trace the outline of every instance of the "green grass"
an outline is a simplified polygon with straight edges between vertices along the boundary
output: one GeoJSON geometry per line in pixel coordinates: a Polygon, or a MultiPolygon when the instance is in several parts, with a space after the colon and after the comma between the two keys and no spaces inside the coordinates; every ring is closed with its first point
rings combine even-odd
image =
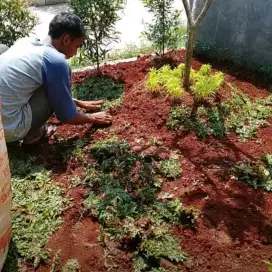
{"type": "MultiPolygon", "coordinates": [[[[156,51],[154,47],[155,46],[153,46],[146,42],[141,42],[140,45],[132,44],[134,43],[127,44],[125,48],[123,49],[118,49],[111,51],[103,62],[107,62],[119,60],[132,58],[136,57],[140,55],[148,55],[156,51]]],[[[73,69],[77,69],[88,66],[91,66],[96,65],[86,57],[83,52],[79,52],[78,54],[69,61],[70,67],[73,69]]]]}
{"type": "MultiPolygon", "coordinates": [[[[195,226],[195,213],[184,208],[178,199],[166,200],[161,201],[157,200],[157,196],[160,191],[159,181],[160,169],[156,167],[156,162],[157,158],[150,156],[140,156],[131,152],[129,145],[124,141],[119,141],[115,139],[110,139],[102,142],[98,142],[92,146],[90,150],[93,161],[92,167],[88,169],[86,182],[89,187],[89,192],[86,196],[85,205],[85,212],[96,218],[101,225],[100,241],[107,245],[108,240],[113,240],[122,247],[133,245],[131,249],[138,258],[134,263],[137,268],[133,271],[151,271],[152,269],[159,268],[161,258],[166,258],[171,261],[176,265],[181,261],[185,260],[186,256],[181,249],[177,240],[173,235],[171,231],[171,226],[177,225],[190,226],[195,226]],[[147,270],[141,270],[141,266],[145,266],[147,270]]],[[[163,161],[162,166],[166,176],[174,178],[180,175],[181,170],[178,158],[174,158],[167,165],[167,161],[163,161]]]]}
{"type": "Polygon", "coordinates": [[[64,207],[68,204],[68,200],[63,197],[64,193],[59,187],[52,182],[51,177],[51,173],[40,165],[34,163],[35,159],[24,153],[19,149],[14,150],[9,150],[10,163],[12,176],[12,189],[13,197],[12,220],[13,227],[12,240],[12,246],[9,253],[9,257],[5,265],[6,271],[13,272],[18,271],[18,262],[21,260],[27,260],[32,262],[36,268],[41,262],[49,257],[49,251],[44,248],[49,238],[62,223],[61,217],[64,207]]]}
{"type": "Polygon", "coordinates": [[[123,98],[123,85],[120,83],[116,83],[113,78],[109,77],[91,77],[87,79],[81,84],[74,85],[72,91],[74,97],[80,100],[86,101],[97,100],[104,100],[105,104],[103,106],[104,109],[112,107],[118,107],[122,106],[123,98]]]}

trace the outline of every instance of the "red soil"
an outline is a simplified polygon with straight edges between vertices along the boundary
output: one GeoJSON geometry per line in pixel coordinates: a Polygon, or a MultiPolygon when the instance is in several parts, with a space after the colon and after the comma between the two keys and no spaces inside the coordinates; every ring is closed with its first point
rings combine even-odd
{"type": "MultiPolygon", "coordinates": [[[[197,231],[176,228],[174,233],[182,239],[181,246],[191,259],[184,264],[181,271],[202,272],[208,271],[219,272],[242,272],[246,271],[263,272],[267,271],[267,267],[263,260],[272,260],[272,195],[261,190],[255,190],[240,182],[229,178],[228,169],[239,161],[254,160],[266,153],[272,153],[272,126],[260,130],[258,136],[259,143],[254,140],[247,143],[240,143],[234,135],[223,139],[207,138],[201,141],[192,133],[182,136],[173,131],[168,130],[165,125],[171,105],[171,101],[162,95],[155,96],[145,91],[144,80],[148,70],[149,63],[147,58],[141,58],[134,62],[119,64],[115,66],[107,66],[102,69],[103,73],[110,75],[124,83],[125,92],[124,107],[113,112],[114,116],[113,125],[105,129],[100,129],[92,134],[90,126],[74,127],[64,125],[58,127],[58,136],[64,138],[87,137],[91,142],[113,136],[125,139],[133,146],[137,148],[143,144],[136,140],[141,138],[145,144],[152,136],[164,141],[167,148],[180,154],[183,171],[182,178],[173,182],[167,182],[164,186],[164,191],[170,192],[179,197],[185,205],[199,209],[202,213],[199,219],[199,227],[197,231]]],[[[74,206],[66,211],[63,218],[64,222],[60,229],[53,235],[48,244],[54,253],[61,248],[61,265],[71,258],[78,259],[82,272],[106,271],[110,266],[113,271],[130,271],[130,254],[117,252],[113,258],[118,258],[118,267],[112,266],[110,258],[105,259],[105,250],[98,244],[99,225],[88,218],[81,216],[84,188],[79,187],[68,192],[74,200],[74,206]]],[[[50,144],[43,145],[40,150],[48,164],[53,170],[56,182],[66,187],[69,182],[69,175],[74,174],[79,176],[82,172],[82,166],[77,162],[73,161],[65,162],[61,156],[61,150],[51,153],[47,151],[56,144],[53,139],[50,144]]],[[[254,83],[242,81],[238,71],[234,74],[226,74],[226,80],[239,88],[253,98],[268,96],[268,89],[255,87],[254,83]]],[[[73,74],[73,82],[78,83],[93,75],[93,71],[73,74]]],[[[228,96],[229,90],[226,83],[220,92],[223,97],[228,96]]],[[[181,63],[184,59],[184,52],[180,51],[175,58],[181,63]]],[[[48,272],[51,264],[38,268],[38,272],[48,272]]],[[[202,63],[194,59],[193,66],[197,70],[202,63]]],[[[244,79],[245,72],[241,71],[244,79]]]]}

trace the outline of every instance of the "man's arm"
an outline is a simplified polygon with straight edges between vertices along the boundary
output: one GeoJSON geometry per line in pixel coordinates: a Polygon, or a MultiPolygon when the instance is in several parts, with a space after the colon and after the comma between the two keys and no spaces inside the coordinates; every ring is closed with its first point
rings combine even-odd
{"type": "Polygon", "coordinates": [[[104,103],[104,101],[103,100],[93,101],[83,101],[75,99],[72,100],[75,102],[76,106],[87,110],[87,111],[92,110],[96,110],[101,109],[101,107],[104,103]]]}
{"type": "Polygon", "coordinates": [[[108,113],[104,112],[97,112],[99,113],[87,114],[79,113],[74,117],[70,120],[66,121],[65,123],[73,125],[78,125],[90,123],[91,124],[110,124],[112,120],[112,118],[108,113]]]}
{"type": "Polygon", "coordinates": [[[85,114],[77,112],[77,106],[71,95],[70,82],[70,72],[68,64],[67,65],[66,60],[57,55],[53,55],[55,53],[52,48],[51,51],[47,51],[44,56],[43,69],[42,67],[43,84],[47,89],[50,102],[54,109],[56,115],[59,120],[64,123],[69,124],[77,125],[89,123],[96,124],[109,124],[111,121],[111,116],[104,112],[97,113],[91,114],[85,114]]]}

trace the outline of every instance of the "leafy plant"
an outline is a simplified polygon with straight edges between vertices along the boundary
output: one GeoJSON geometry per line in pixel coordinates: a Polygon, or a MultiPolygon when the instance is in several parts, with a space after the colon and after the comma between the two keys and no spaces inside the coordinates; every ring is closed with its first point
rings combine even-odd
{"type": "Polygon", "coordinates": [[[168,160],[163,160],[158,163],[158,167],[164,176],[164,177],[172,179],[176,179],[180,177],[182,172],[182,170],[180,166],[180,163],[178,158],[173,157],[168,160]]]}
{"type": "Polygon", "coordinates": [[[171,96],[177,98],[181,96],[182,92],[182,90],[180,86],[180,76],[184,70],[184,64],[180,64],[178,67],[172,70],[169,66],[163,66],[161,69],[157,70],[155,68],[151,68],[149,73],[148,76],[146,84],[148,89],[153,92],[163,91],[170,95],[171,96]]]}
{"type": "Polygon", "coordinates": [[[51,182],[50,177],[50,173],[43,169],[38,167],[36,168],[33,167],[31,172],[23,178],[14,177],[12,180],[13,202],[13,240],[16,244],[18,251],[23,258],[30,260],[34,260],[34,265],[37,266],[40,262],[48,257],[48,253],[44,248],[49,238],[52,234],[60,225],[62,223],[61,216],[64,206],[68,201],[62,197],[62,192],[60,188],[51,182]]]}
{"type": "Polygon", "coordinates": [[[61,272],[78,272],[80,271],[79,268],[80,270],[79,266],[78,261],[74,259],[71,259],[67,261],[67,262],[61,270],[61,272]]]}
{"type": "Polygon", "coordinates": [[[191,118],[191,114],[193,109],[191,107],[181,106],[176,106],[171,109],[169,118],[167,122],[167,126],[173,129],[188,131],[192,131],[196,133],[198,137],[206,137],[210,135],[213,135],[217,137],[223,137],[225,134],[225,116],[221,116],[217,108],[215,107],[207,109],[204,107],[199,107],[197,110],[196,118],[191,118]]]}
{"type": "MultiPolygon", "coordinates": [[[[178,67],[172,70],[169,66],[165,66],[158,70],[152,68],[149,73],[147,80],[147,85],[148,89],[154,92],[163,91],[174,97],[180,97],[183,91],[180,85],[180,82],[184,74],[185,68],[185,64],[180,64],[178,67]]],[[[203,65],[199,71],[192,70],[191,78],[192,84],[192,95],[196,101],[200,101],[216,93],[222,84],[224,80],[224,75],[220,72],[212,74],[210,65],[203,65]]]]}
{"type": "Polygon", "coordinates": [[[125,0],[91,0],[93,1],[85,0],[71,0],[70,4],[75,13],[81,18],[88,31],[87,39],[84,46],[84,50],[90,59],[96,62],[97,70],[100,74],[100,60],[104,58],[108,51],[108,47],[110,43],[118,41],[118,33],[115,29],[115,25],[119,18],[118,12],[124,8],[125,0]]]}
{"type": "Polygon", "coordinates": [[[214,74],[212,74],[210,65],[203,65],[200,70],[196,72],[196,71],[192,70],[192,72],[191,79],[193,84],[191,90],[195,100],[200,101],[207,97],[208,97],[216,93],[216,92],[222,84],[224,80],[224,75],[222,72],[218,72],[214,74]]]}
{"type": "MultiPolygon", "coordinates": [[[[149,272],[154,268],[160,268],[160,258],[166,258],[175,262],[183,261],[185,256],[179,246],[177,241],[171,233],[170,227],[176,225],[193,226],[195,215],[192,211],[185,209],[178,200],[160,202],[156,200],[157,194],[159,190],[155,164],[156,157],[150,156],[140,156],[131,152],[129,145],[124,141],[119,141],[115,138],[96,143],[90,150],[93,160],[92,167],[88,171],[88,176],[86,180],[89,186],[90,192],[85,201],[85,209],[100,222],[102,228],[100,238],[105,244],[109,238],[124,247],[130,247],[134,254],[134,271],[145,271],[146,268],[149,272]]],[[[165,170],[167,174],[174,178],[180,171],[177,166],[178,162],[174,161],[171,165],[175,169],[174,174],[165,170]]]]}
{"type": "Polygon", "coordinates": [[[110,108],[108,107],[118,106],[122,105],[123,90],[123,86],[121,83],[117,83],[110,77],[91,77],[87,79],[81,84],[74,85],[72,91],[74,97],[80,100],[90,101],[91,100],[97,100],[101,99],[105,100],[104,108],[110,108]]]}
{"type": "Polygon", "coordinates": [[[146,29],[144,34],[149,41],[151,41],[159,52],[164,55],[166,48],[175,49],[178,47],[179,40],[181,40],[183,35],[187,32],[184,33],[184,28],[180,27],[180,22],[181,12],[173,9],[173,0],[142,0],[143,4],[149,9],[153,16],[152,23],[146,24],[146,29]]]}
{"type": "Polygon", "coordinates": [[[28,7],[29,3],[28,1],[20,0],[1,0],[0,3],[0,42],[8,46],[12,46],[18,38],[22,38],[29,35],[30,32],[37,22],[36,18],[32,15],[28,7]]]}
{"type": "Polygon", "coordinates": [[[141,249],[145,251],[146,252],[148,256],[153,257],[157,259],[163,257],[167,258],[172,261],[176,262],[180,262],[185,260],[186,259],[186,255],[180,250],[179,244],[176,238],[170,233],[168,229],[164,229],[160,227],[159,227],[152,229],[152,235],[142,244],[141,249]]]}
{"type": "Polygon", "coordinates": [[[272,190],[272,178],[271,180],[272,172],[266,167],[268,166],[260,163],[252,164],[254,163],[239,163],[238,165],[233,168],[233,173],[238,179],[243,181],[247,183],[256,189],[264,189],[271,192],[272,190]]]}
{"type": "Polygon", "coordinates": [[[246,141],[251,138],[256,136],[259,127],[264,127],[270,124],[265,120],[272,117],[272,96],[265,98],[260,98],[253,101],[245,94],[241,92],[233,91],[231,98],[226,101],[222,106],[226,117],[226,129],[228,133],[234,131],[238,134],[241,141],[246,141]]]}
{"type": "Polygon", "coordinates": [[[272,117],[272,96],[262,99],[264,98],[257,99],[253,101],[245,94],[235,91],[228,100],[222,103],[221,105],[207,108],[203,106],[197,108],[195,119],[191,118],[191,114],[193,110],[191,107],[181,106],[176,106],[171,109],[169,118],[167,124],[170,128],[175,129],[189,131],[194,131],[200,137],[205,137],[209,135],[213,135],[217,137],[222,137],[229,133],[235,132],[239,137],[240,141],[246,141],[256,136],[259,128],[269,125],[268,118],[272,117]]]}

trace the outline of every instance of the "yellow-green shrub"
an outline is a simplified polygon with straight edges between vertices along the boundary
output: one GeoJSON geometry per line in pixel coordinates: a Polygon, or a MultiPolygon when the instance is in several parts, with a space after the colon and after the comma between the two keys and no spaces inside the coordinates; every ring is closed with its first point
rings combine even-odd
{"type": "MultiPolygon", "coordinates": [[[[158,70],[152,68],[149,73],[147,80],[147,89],[153,92],[163,91],[172,96],[173,97],[180,97],[183,91],[181,84],[185,67],[185,64],[181,64],[176,68],[171,70],[169,66],[165,66],[158,70]]],[[[224,74],[220,72],[212,74],[212,70],[210,65],[203,65],[199,71],[192,70],[191,75],[191,81],[192,85],[191,90],[195,100],[200,100],[205,98],[216,93],[222,84],[224,80],[224,74]]]]}
{"type": "Polygon", "coordinates": [[[169,66],[163,66],[161,69],[157,70],[154,68],[151,69],[148,76],[147,81],[147,87],[150,91],[155,92],[163,90],[164,91],[170,95],[174,97],[180,97],[182,93],[181,84],[181,75],[184,71],[185,66],[186,65],[182,64],[177,67],[178,68],[172,69],[171,70],[169,66]]]}

